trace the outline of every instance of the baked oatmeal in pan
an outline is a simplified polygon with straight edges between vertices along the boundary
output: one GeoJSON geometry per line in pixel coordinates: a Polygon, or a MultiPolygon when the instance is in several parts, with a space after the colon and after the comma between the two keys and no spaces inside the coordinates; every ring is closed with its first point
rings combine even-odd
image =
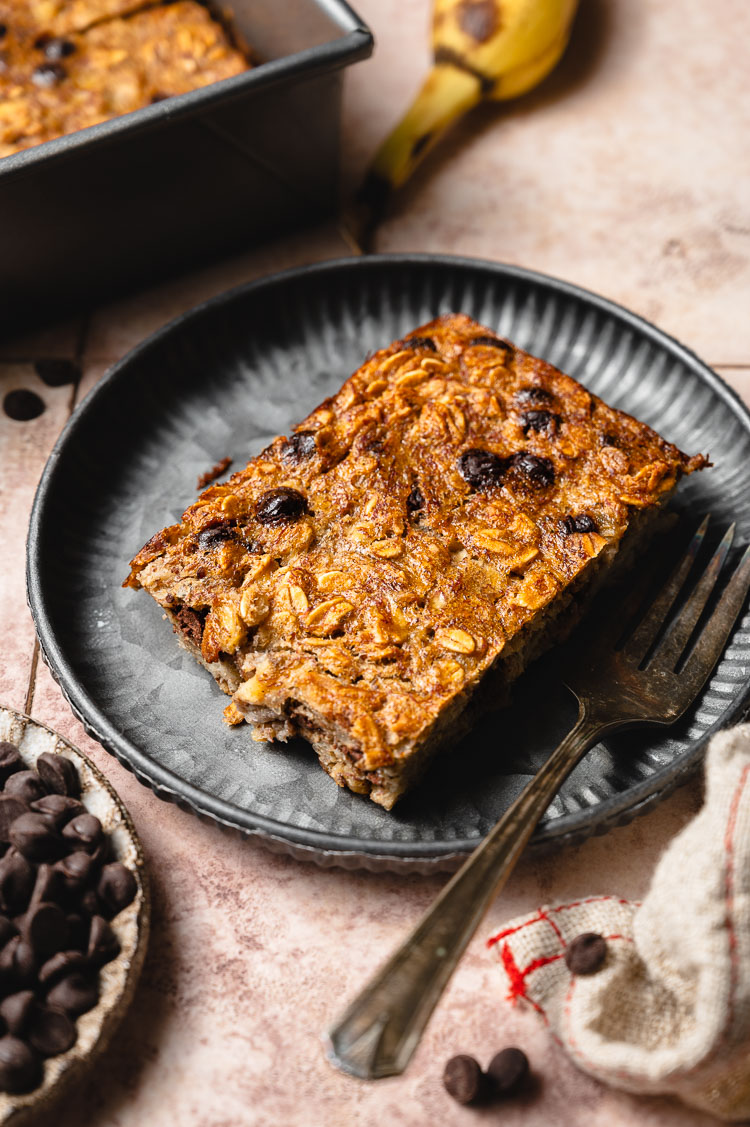
{"type": "Polygon", "coordinates": [[[202,4],[189,0],[151,6],[119,0],[76,0],[72,4],[53,0],[35,0],[31,4],[0,0],[0,157],[233,76],[251,68],[248,60],[231,42],[225,29],[202,4]]]}
{"type": "Polygon", "coordinates": [[[229,723],[250,722],[257,739],[307,738],[333,779],[389,809],[417,778],[434,751],[463,732],[477,708],[495,705],[529,661],[570,633],[595,585],[612,565],[622,545],[640,541],[682,477],[709,464],[702,455],[688,457],[646,425],[602,402],[570,377],[497,336],[463,314],[444,315],[376,353],[330,398],[223,484],[211,485],[175,524],[155,534],[134,558],[126,585],[145,588],[165,610],[180,639],[232,698],[224,713],[229,723]]]}

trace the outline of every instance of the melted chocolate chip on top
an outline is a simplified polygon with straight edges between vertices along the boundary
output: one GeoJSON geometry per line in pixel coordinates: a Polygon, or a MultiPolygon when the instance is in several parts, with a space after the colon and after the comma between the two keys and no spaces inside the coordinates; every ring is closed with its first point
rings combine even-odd
{"type": "Polygon", "coordinates": [[[554,396],[543,388],[534,386],[519,388],[514,397],[514,401],[520,406],[527,407],[547,406],[553,402],[554,396]]]}
{"type": "Polygon", "coordinates": [[[508,342],[496,337],[489,335],[480,335],[470,339],[467,346],[483,346],[495,348],[511,354],[515,351],[513,346],[508,342]]]}
{"type": "Polygon", "coordinates": [[[544,410],[535,409],[525,411],[521,418],[521,425],[526,436],[532,431],[539,432],[551,437],[555,435],[562,421],[560,415],[544,410]]]}
{"type": "Polygon", "coordinates": [[[507,465],[506,460],[495,453],[477,448],[472,448],[461,454],[457,460],[457,467],[460,474],[467,483],[474,488],[482,490],[498,485],[502,479],[507,465]]]}
{"type": "Polygon", "coordinates": [[[409,515],[419,511],[424,507],[424,498],[419,487],[420,486],[414,486],[407,497],[406,505],[409,515]]]}
{"type": "Polygon", "coordinates": [[[62,65],[56,62],[47,62],[36,67],[32,73],[32,80],[34,84],[42,88],[49,88],[56,85],[67,77],[67,73],[62,65]]]}
{"type": "Polygon", "coordinates": [[[421,349],[426,349],[433,352],[439,351],[434,341],[428,337],[411,337],[401,342],[404,348],[421,349]]]}
{"type": "Polygon", "coordinates": [[[561,523],[565,536],[570,535],[594,532],[598,532],[598,527],[596,521],[589,515],[584,513],[576,516],[570,515],[566,516],[561,523]]]}
{"type": "Polygon", "coordinates": [[[222,542],[236,538],[234,532],[236,525],[235,520],[224,520],[226,521],[216,522],[200,531],[197,536],[197,542],[200,548],[204,550],[208,550],[212,549],[222,542]]]}
{"type": "Polygon", "coordinates": [[[307,502],[304,496],[296,490],[286,487],[280,487],[266,492],[259,498],[256,508],[256,518],[261,524],[274,525],[296,521],[307,512],[307,502]]]}
{"type": "Polygon", "coordinates": [[[75,44],[69,40],[59,37],[55,37],[46,40],[42,47],[43,52],[46,58],[51,61],[56,62],[74,53],[76,49],[75,44]]]}
{"type": "Polygon", "coordinates": [[[284,461],[296,464],[313,456],[317,451],[315,432],[307,430],[303,430],[295,433],[286,440],[281,450],[281,455],[284,461]]]}
{"type": "Polygon", "coordinates": [[[515,474],[520,476],[525,482],[535,488],[545,488],[552,485],[555,479],[554,465],[550,459],[538,456],[528,452],[524,451],[515,454],[510,458],[509,467],[515,474]]]}

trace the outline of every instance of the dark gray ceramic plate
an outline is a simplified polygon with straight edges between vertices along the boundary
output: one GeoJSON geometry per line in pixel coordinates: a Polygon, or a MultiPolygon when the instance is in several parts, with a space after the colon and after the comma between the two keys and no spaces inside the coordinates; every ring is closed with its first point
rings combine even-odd
{"type": "MultiPolygon", "coordinates": [[[[33,507],[28,546],[28,596],[45,657],[86,729],[160,795],[293,853],[327,864],[431,870],[449,867],[476,844],[570,724],[575,714],[554,660],[530,671],[516,689],[515,702],[437,763],[421,788],[390,813],[338,788],[322,771],[305,743],[282,747],[253,743],[246,728],[227,729],[220,716],[227,698],[179,646],[149,596],[120,588],[131,556],[155,530],[176,520],[194,497],[196,476],[227,454],[239,466],[328,395],[375,349],[443,311],[461,310],[567,371],[607,401],[645,420],[687,452],[709,452],[716,466],[684,483],[676,506],[694,516],[711,509],[721,525],[737,519],[743,541],[750,530],[750,415],[729,388],[691,353],[646,322],[599,297],[521,269],[447,257],[385,256],[326,263],[273,277],[217,298],[167,326],[115,366],[74,414],[50,457],[33,507]]],[[[639,730],[595,747],[571,776],[538,830],[537,843],[572,841],[626,820],[668,792],[694,768],[712,731],[739,718],[745,709],[750,653],[750,618],[744,618],[698,706],[670,731],[639,730]]]]}

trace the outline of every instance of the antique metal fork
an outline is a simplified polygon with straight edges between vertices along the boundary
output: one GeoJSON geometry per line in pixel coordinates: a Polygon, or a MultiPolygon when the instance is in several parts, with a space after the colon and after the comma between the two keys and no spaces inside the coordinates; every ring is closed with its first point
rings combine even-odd
{"type": "Polygon", "coordinates": [[[408,938],[356,998],[328,1033],[328,1057],[336,1067],[367,1080],[404,1072],[425,1027],[455,967],[491,902],[505,883],[538,822],[571,769],[601,737],[622,728],[642,724],[670,725],[689,708],[720,658],[750,587],[750,546],[746,550],[716,606],[696,630],[732,543],[735,526],[731,525],[690,594],[666,630],[665,625],[695,562],[710,520],[706,516],[670,577],[626,634],[625,627],[639,608],[635,596],[625,601],[618,614],[597,625],[598,638],[566,675],[566,683],[579,701],[579,718],[574,726],[501,819],[446,886],[408,938]]]}

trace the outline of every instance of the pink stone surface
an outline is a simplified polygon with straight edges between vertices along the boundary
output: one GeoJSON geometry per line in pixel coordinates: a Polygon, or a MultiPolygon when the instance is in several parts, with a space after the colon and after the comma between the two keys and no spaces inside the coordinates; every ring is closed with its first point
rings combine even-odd
{"type": "MultiPolygon", "coordinates": [[[[418,1127],[500,1123],[529,1127],[707,1127],[715,1121],[667,1099],[643,1099],[604,1088],[575,1069],[534,1015],[509,1006],[485,938],[512,916],[546,903],[609,891],[639,899],[660,851],[700,805],[701,783],[696,779],[637,822],[552,857],[524,859],[462,962],[405,1077],[367,1085],[334,1072],[324,1060],[321,1032],[436,895],[442,880],[326,870],[278,856],[160,801],[83,732],[44,665],[35,666],[33,630],[24,599],[24,537],[34,490],[45,459],[72,406],[72,389],[43,387],[29,362],[42,356],[80,356],[84,370],[75,401],[89,392],[113,361],[175,315],[228,287],[288,266],[352,253],[345,239],[332,223],[136,295],[83,319],[0,345],[0,393],[20,385],[40,392],[47,411],[31,423],[13,423],[0,413],[0,522],[4,550],[0,581],[5,626],[0,701],[30,710],[89,753],[117,787],[133,817],[147,853],[154,894],[153,935],[141,986],[116,1040],[96,1068],[53,1118],[57,1127],[255,1127],[418,1127]],[[508,1043],[525,1047],[537,1078],[534,1092],[501,1108],[469,1111],[452,1103],[439,1085],[443,1062],[456,1051],[476,1054],[482,1062],[508,1043]]],[[[571,47],[559,69],[539,90],[513,105],[478,109],[429,157],[380,231],[378,249],[439,251],[488,257],[550,272],[606,294],[655,320],[714,365],[750,401],[750,224],[748,71],[738,56],[750,33],[750,8],[745,1],[582,0],[571,47]]],[[[355,4],[376,33],[377,54],[347,77],[343,179],[349,188],[419,83],[427,63],[428,0],[360,0],[355,4]]]]}
{"type": "MultiPolygon", "coordinates": [[[[538,89],[515,102],[483,106],[458,126],[427,159],[404,193],[376,243],[379,250],[453,251],[518,264],[564,278],[601,293],[658,322],[711,363],[746,363],[750,354],[750,319],[746,314],[750,280],[750,105],[746,68],[739,59],[738,45],[750,37],[750,6],[743,0],[664,2],[660,0],[581,0],[569,48],[561,64],[538,89]]],[[[375,57],[352,72],[346,118],[353,179],[419,87],[427,60],[428,5],[422,0],[374,0],[359,5],[379,39],[375,57]]]]}

